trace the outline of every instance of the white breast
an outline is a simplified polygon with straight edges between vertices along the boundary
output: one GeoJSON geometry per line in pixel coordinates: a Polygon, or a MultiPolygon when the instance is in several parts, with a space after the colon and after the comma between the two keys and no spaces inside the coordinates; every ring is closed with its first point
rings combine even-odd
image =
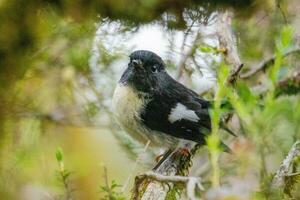
{"type": "Polygon", "coordinates": [[[118,120],[125,121],[130,121],[134,118],[139,117],[139,112],[143,107],[143,99],[138,97],[138,96],[131,87],[125,85],[119,84],[118,84],[114,92],[113,99],[113,109],[114,113],[118,120]]]}
{"type": "Polygon", "coordinates": [[[118,84],[114,92],[113,99],[112,103],[114,116],[115,116],[117,120],[124,130],[128,133],[135,139],[139,141],[144,143],[148,141],[148,139],[146,135],[139,133],[143,130],[141,130],[140,121],[140,116],[139,114],[144,107],[144,99],[138,96],[134,89],[129,86],[120,84],[118,84]]]}
{"type": "Polygon", "coordinates": [[[112,103],[114,115],[118,122],[125,131],[134,139],[140,142],[145,143],[150,140],[152,145],[157,146],[174,146],[178,141],[177,139],[167,135],[166,134],[151,130],[144,126],[140,118],[140,114],[147,102],[144,97],[143,93],[138,94],[132,87],[126,85],[118,84],[114,92],[112,103]]]}

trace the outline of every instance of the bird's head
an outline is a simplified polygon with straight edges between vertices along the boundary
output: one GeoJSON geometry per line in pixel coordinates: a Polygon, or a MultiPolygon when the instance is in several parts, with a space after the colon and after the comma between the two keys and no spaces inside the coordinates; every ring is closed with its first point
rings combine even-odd
{"type": "Polygon", "coordinates": [[[144,92],[150,93],[157,90],[164,84],[165,78],[167,74],[165,70],[165,65],[163,61],[159,56],[154,53],[150,51],[143,50],[139,50],[133,52],[130,56],[130,61],[126,70],[122,76],[120,82],[125,83],[130,85],[139,91],[144,92]]]}

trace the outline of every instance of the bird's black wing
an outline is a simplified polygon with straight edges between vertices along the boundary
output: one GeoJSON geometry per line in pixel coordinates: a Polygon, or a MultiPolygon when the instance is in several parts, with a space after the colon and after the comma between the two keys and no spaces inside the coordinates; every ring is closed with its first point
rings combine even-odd
{"type": "Polygon", "coordinates": [[[205,140],[205,136],[211,131],[211,123],[208,109],[210,106],[209,102],[201,98],[194,92],[171,78],[165,82],[169,84],[163,86],[161,90],[155,93],[145,107],[141,115],[141,120],[147,128],[167,134],[175,137],[193,141],[204,144],[205,140]]]}

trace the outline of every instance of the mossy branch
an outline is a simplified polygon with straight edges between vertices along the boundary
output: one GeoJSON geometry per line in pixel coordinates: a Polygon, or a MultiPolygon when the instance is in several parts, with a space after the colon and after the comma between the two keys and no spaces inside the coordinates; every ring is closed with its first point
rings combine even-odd
{"type": "Polygon", "coordinates": [[[274,177],[273,178],[271,185],[272,188],[277,190],[279,189],[283,189],[286,183],[286,179],[292,172],[292,168],[294,161],[294,160],[296,157],[300,157],[300,142],[299,140],[294,143],[285,159],[282,162],[274,177]]]}
{"type": "Polygon", "coordinates": [[[195,154],[199,147],[199,145],[190,148],[190,155],[185,155],[180,153],[181,149],[178,149],[174,151],[170,151],[166,153],[159,163],[154,167],[152,171],[141,175],[136,177],[133,191],[132,200],[140,200],[138,199],[146,200],[161,200],[166,199],[169,193],[174,189],[176,184],[180,183],[180,184],[184,183],[186,185],[188,196],[193,197],[196,186],[200,186],[199,178],[192,177],[188,177],[188,171],[192,164],[192,158],[195,154]]]}

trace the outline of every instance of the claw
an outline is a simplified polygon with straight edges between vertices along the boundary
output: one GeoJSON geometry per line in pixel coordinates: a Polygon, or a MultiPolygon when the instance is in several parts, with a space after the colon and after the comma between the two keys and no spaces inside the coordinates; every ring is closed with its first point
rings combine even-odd
{"type": "Polygon", "coordinates": [[[190,152],[188,148],[181,148],[176,152],[179,154],[185,157],[188,157],[190,154],[190,152]]]}
{"type": "Polygon", "coordinates": [[[155,157],[155,161],[158,163],[164,156],[166,154],[162,154],[160,155],[159,155],[155,157]]]}

